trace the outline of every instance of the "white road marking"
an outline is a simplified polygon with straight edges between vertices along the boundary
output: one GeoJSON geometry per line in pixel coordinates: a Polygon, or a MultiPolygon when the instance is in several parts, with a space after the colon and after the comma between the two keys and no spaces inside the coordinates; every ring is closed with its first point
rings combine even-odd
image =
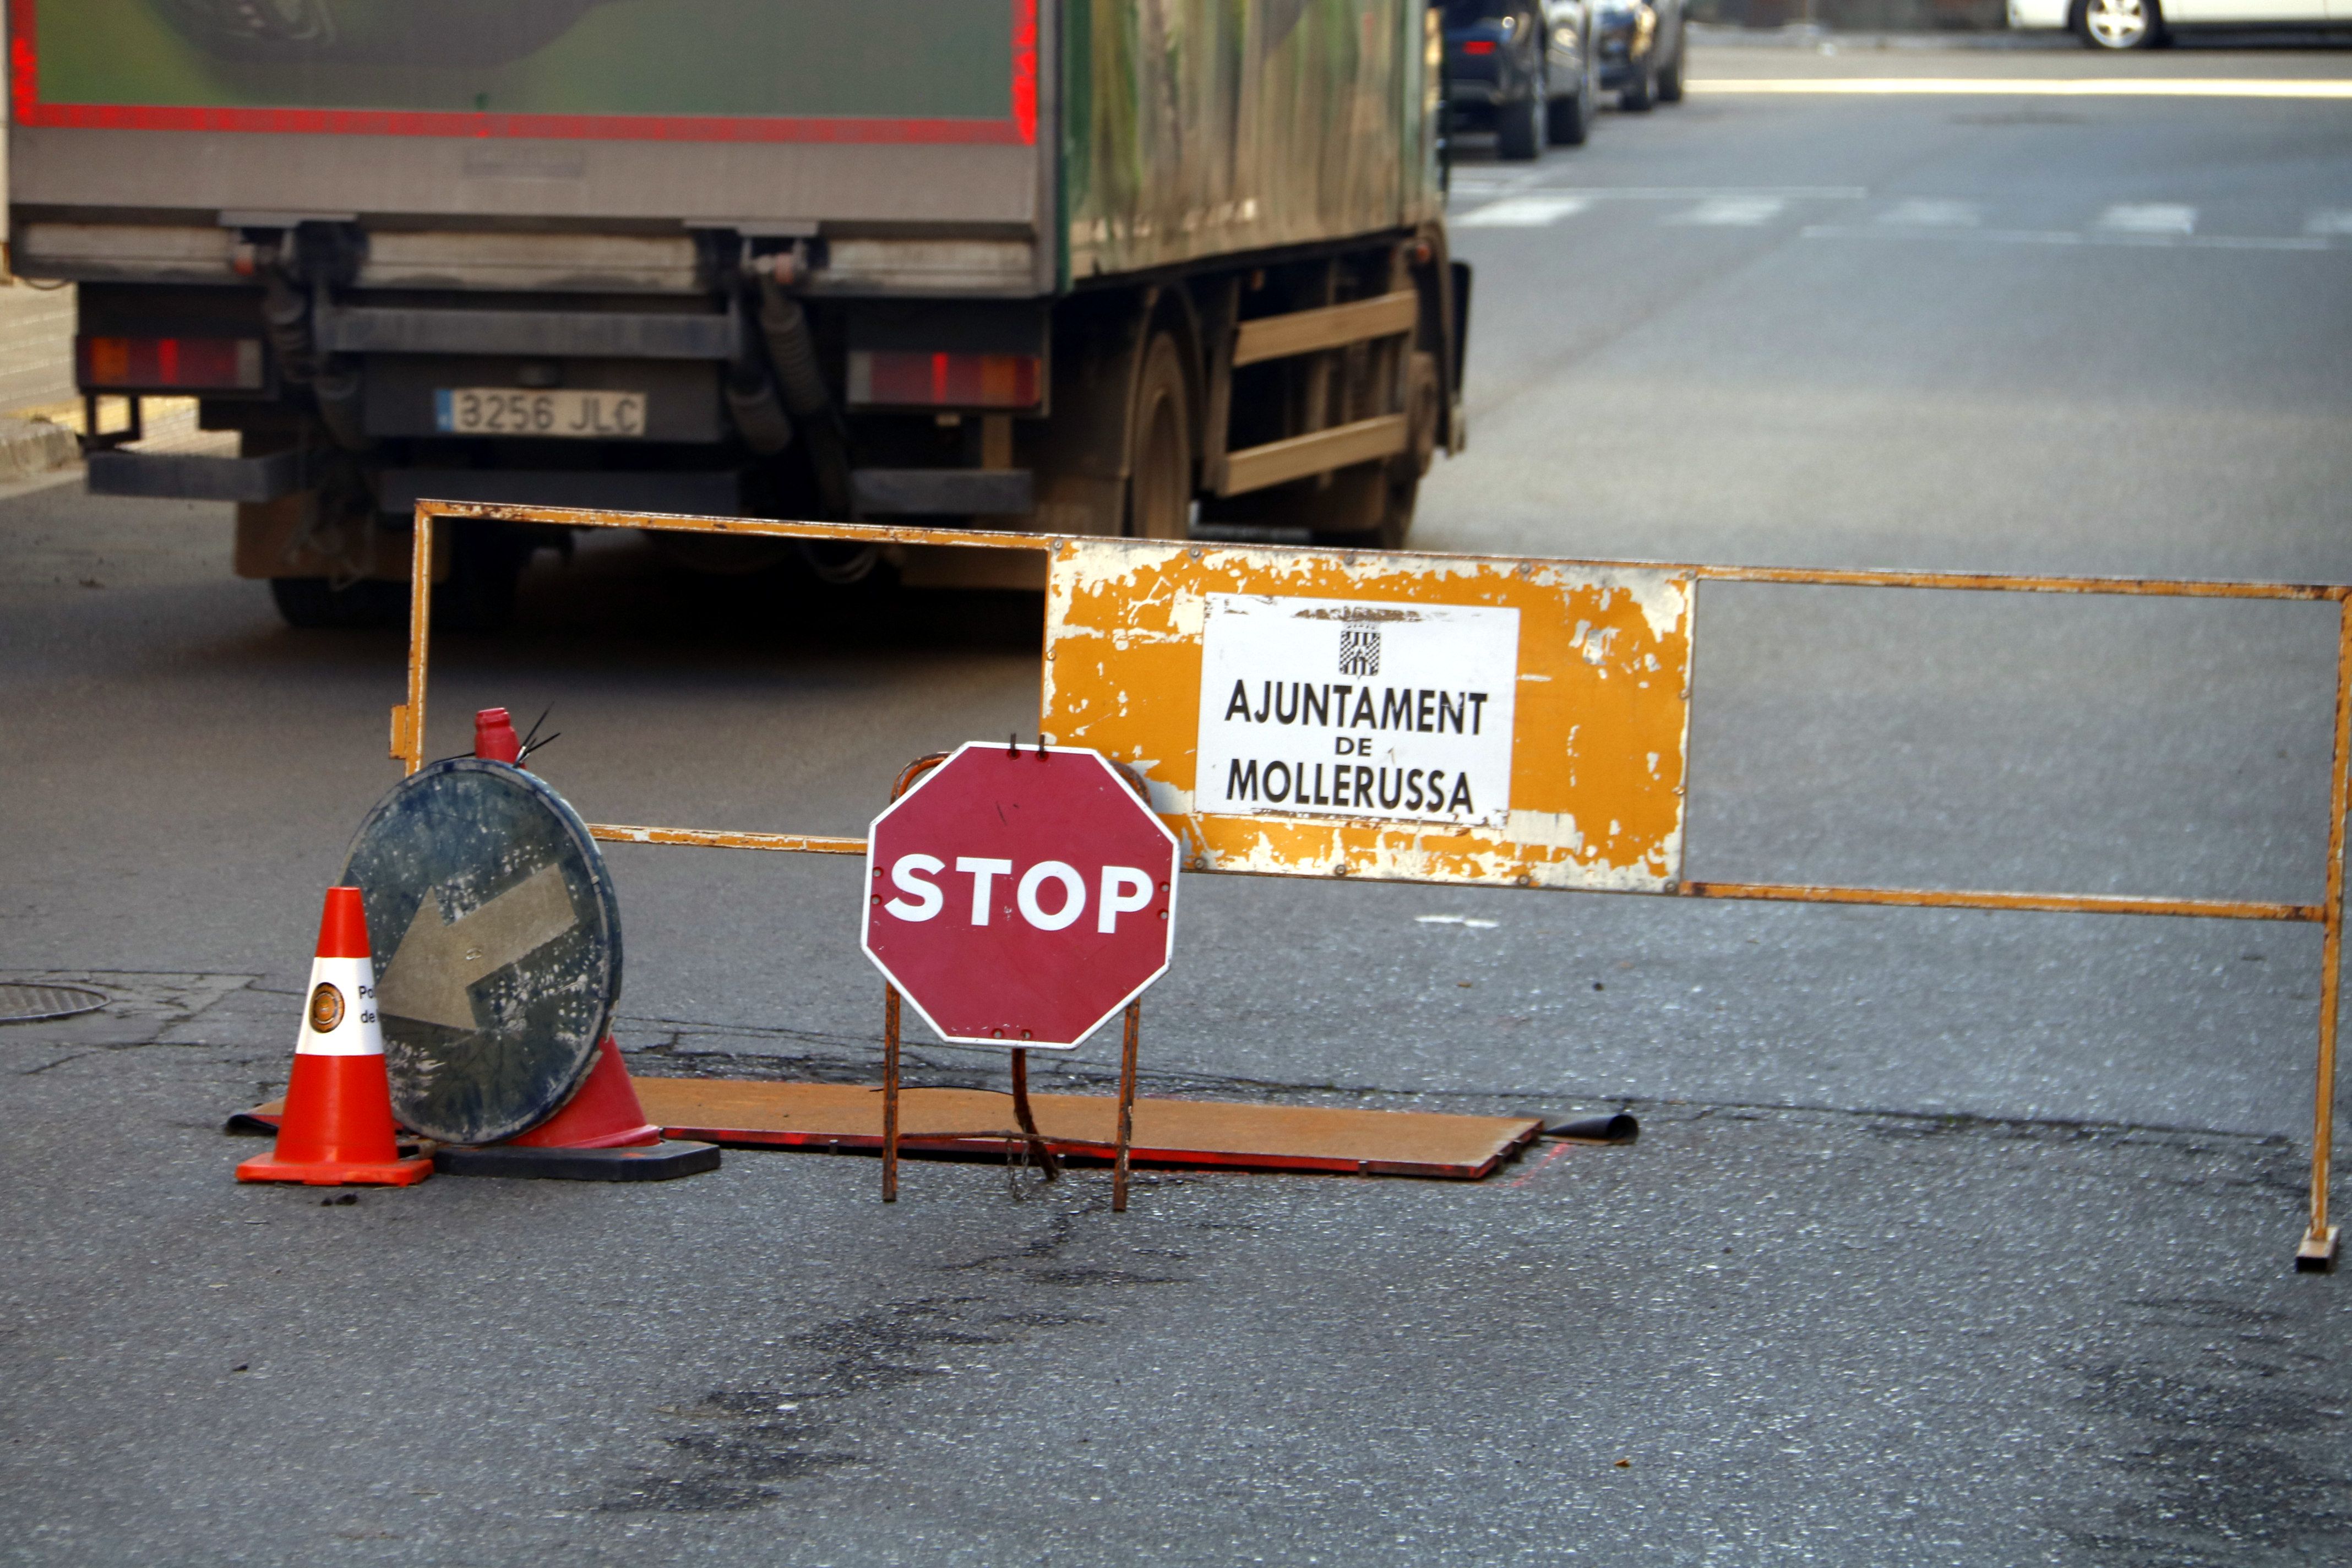
{"type": "Polygon", "coordinates": [[[2090,79],[2001,79],[1954,78],[1701,79],[1685,83],[1693,94],[1913,96],[2143,97],[2299,100],[2352,100],[2352,79],[2271,79],[2120,78],[2090,79]]]}
{"type": "MultiPolygon", "coordinates": [[[[1720,197],[1747,198],[1775,198],[1786,201],[1811,200],[1861,200],[1870,195],[1866,186],[1624,186],[1617,187],[1559,184],[1539,194],[1571,195],[1586,200],[1696,201],[1720,197]]],[[[1493,186],[1473,185],[1456,179],[1454,194],[1491,195],[1525,188],[1524,181],[1493,186]]]]}
{"type": "Polygon", "coordinates": [[[1549,171],[1540,167],[1510,174],[1466,174],[1457,168],[1450,183],[1450,193],[1468,195],[1495,195],[1521,190],[1542,184],[1549,171]]]}
{"type": "Polygon", "coordinates": [[[1801,237],[1811,239],[1937,240],[2001,244],[2071,247],[2090,245],[2127,246],[2138,248],[2310,252],[2341,249],[2325,237],[2256,237],[2146,234],[2125,232],[1948,228],[1893,225],[1819,225],[1803,228],[1801,237]]]}
{"type": "Polygon", "coordinates": [[[2352,209],[2320,209],[2311,213],[2305,226],[2305,234],[2314,236],[2352,236],[2352,209]]]}
{"type": "Polygon", "coordinates": [[[2194,233],[2198,213],[2197,207],[2181,204],[2143,203],[2110,205],[2100,216],[2096,226],[2110,232],[2141,235],[2189,235],[2194,233]]]}
{"type": "Polygon", "coordinates": [[[1785,212],[1790,203],[1783,199],[1769,196],[1724,196],[1703,202],[1696,206],[1666,221],[1672,223],[1700,226],[1750,226],[1765,224],[1785,212]]]}
{"type": "Polygon", "coordinates": [[[1590,201],[1581,195],[1556,194],[1528,194],[1508,197],[1476,209],[1455,221],[1455,227],[1545,227],[1590,206],[1590,201]]]}
{"type": "Polygon", "coordinates": [[[1972,227],[1979,225],[1982,209],[1979,204],[1965,201],[1932,198],[1913,198],[1902,201],[1877,216],[1875,220],[1879,224],[1941,227],[1972,227]]]}

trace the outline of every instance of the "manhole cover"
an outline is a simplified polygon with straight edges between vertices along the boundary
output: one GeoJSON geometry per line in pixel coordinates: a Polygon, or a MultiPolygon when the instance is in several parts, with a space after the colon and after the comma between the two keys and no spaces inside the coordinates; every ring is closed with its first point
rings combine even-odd
{"type": "Polygon", "coordinates": [[[38,983],[0,983],[0,1025],[61,1019],[103,1008],[109,999],[103,993],[84,987],[38,983]]]}

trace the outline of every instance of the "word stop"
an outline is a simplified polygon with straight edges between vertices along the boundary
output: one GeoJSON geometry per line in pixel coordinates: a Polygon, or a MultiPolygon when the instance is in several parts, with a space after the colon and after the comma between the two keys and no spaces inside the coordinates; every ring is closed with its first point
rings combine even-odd
{"type": "MultiPolygon", "coordinates": [[[[985,928],[999,912],[1010,919],[1015,911],[1030,927],[1047,931],[1061,931],[1077,922],[1086,912],[1090,890],[1087,879],[1074,866],[1059,860],[1042,860],[1014,877],[1014,863],[1008,858],[958,857],[953,872],[970,877],[970,925],[985,928]],[[993,901],[1003,896],[999,883],[1011,887],[1013,904],[1002,908],[993,901]]],[[[885,911],[907,922],[924,922],[938,917],[947,906],[947,890],[935,879],[948,869],[940,857],[916,853],[900,856],[890,867],[889,879],[901,895],[883,905],[885,911]]],[[[1101,868],[1095,889],[1096,931],[1115,933],[1119,916],[1148,909],[1152,900],[1155,882],[1148,872],[1134,867],[1107,865],[1101,868]]]]}

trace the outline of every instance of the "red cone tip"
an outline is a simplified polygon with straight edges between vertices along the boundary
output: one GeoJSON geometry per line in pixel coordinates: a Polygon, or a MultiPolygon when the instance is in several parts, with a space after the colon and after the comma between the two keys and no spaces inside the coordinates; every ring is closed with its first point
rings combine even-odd
{"type": "Polygon", "coordinates": [[[355,887],[337,887],[328,889],[316,954],[318,958],[364,958],[372,956],[361,889],[355,887]]]}
{"type": "Polygon", "coordinates": [[[510,763],[519,763],[520,750],[520,740],[513,727],[509,710],[503,708],[490,708],[477,711],[474,755],[479,758],[510,763]]]}

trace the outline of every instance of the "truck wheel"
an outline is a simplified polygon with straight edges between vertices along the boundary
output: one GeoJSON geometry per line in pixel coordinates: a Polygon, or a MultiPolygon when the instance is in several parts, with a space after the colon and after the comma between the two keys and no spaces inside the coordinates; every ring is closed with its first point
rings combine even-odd
{"type": "Polygon", "coordinates": [[[1410,454],[1336,472],[1329,490],[1307,499],[1299,509],[1300,521],[1307,521],[1309,542],[1317,546],[1349,550],[1395,549],[1402,547],[1412,520],[1419,478],[1410,454]],[[1345,528],[1324,528],[1312,526],[1317,512],[1343,515],[1351,525],[1345,528]]]}
{"type": "Polygon", "coordinates": [[[1519,102],[1504,106],[1498,114],[1496,138],[1497,155],[1504,160],[1523,161],[1535,159],[1539,153],[1546,89],[1539,79],[1530,89],[1528,98],[1519,102]]]}
{"type": "Polygon", "coordinates": [[[1149,342],[1131,416],[1130,451],[1132,458],[1126,511],[1126,534],[1136,538],[1178,540],[1188,538],[1193,490],[1193,459],[1186,380],[1175,339],[1159,331],[1149,342]]]}
{"type": "Polygon", "coordinates": [[[453,545],[448,576],[433,590],[433,616],[436,626],[464,632],[488,632],[501,629],[510,618],[520,576],[530,552],[505,528],[494,522],[476,521],[458,529],[453,545]]]}
{"type": "Polygon", "coordinates": [[[1656,90],[1658,101],[1666,104],[1679,103],[1684,99],[1684,44],[1678,39],[1674,58],[1658,74],[1656,90]]]}
{"type": "MultiPolygon", "coordinates": [[[[1375,523],[1370,528],[1349,531],[1312,529],[1309,539],[1318,545],[1356,549],[1400,549],[1404,546],[1414,516],[1419,479],[1428,472],[1434,456],[1441,393],[1436,357],[1425,352],[1415,352],[1410,364],[1407,403],[1411,440],[1407,450],[1385,461],[1370,479],[1380,487],[1375,523]]],[[[1335,491],[1350,479],[1355,470],[1335,474],[1335,491]]]]}
{"type": "Polygon", "coordinates": [[[296,629],[379,628],[401,625],[405,616],[406,584],[366,579],[337,590],[323,577],[270,578],[271,597],[285,624],[296,629]]]}

